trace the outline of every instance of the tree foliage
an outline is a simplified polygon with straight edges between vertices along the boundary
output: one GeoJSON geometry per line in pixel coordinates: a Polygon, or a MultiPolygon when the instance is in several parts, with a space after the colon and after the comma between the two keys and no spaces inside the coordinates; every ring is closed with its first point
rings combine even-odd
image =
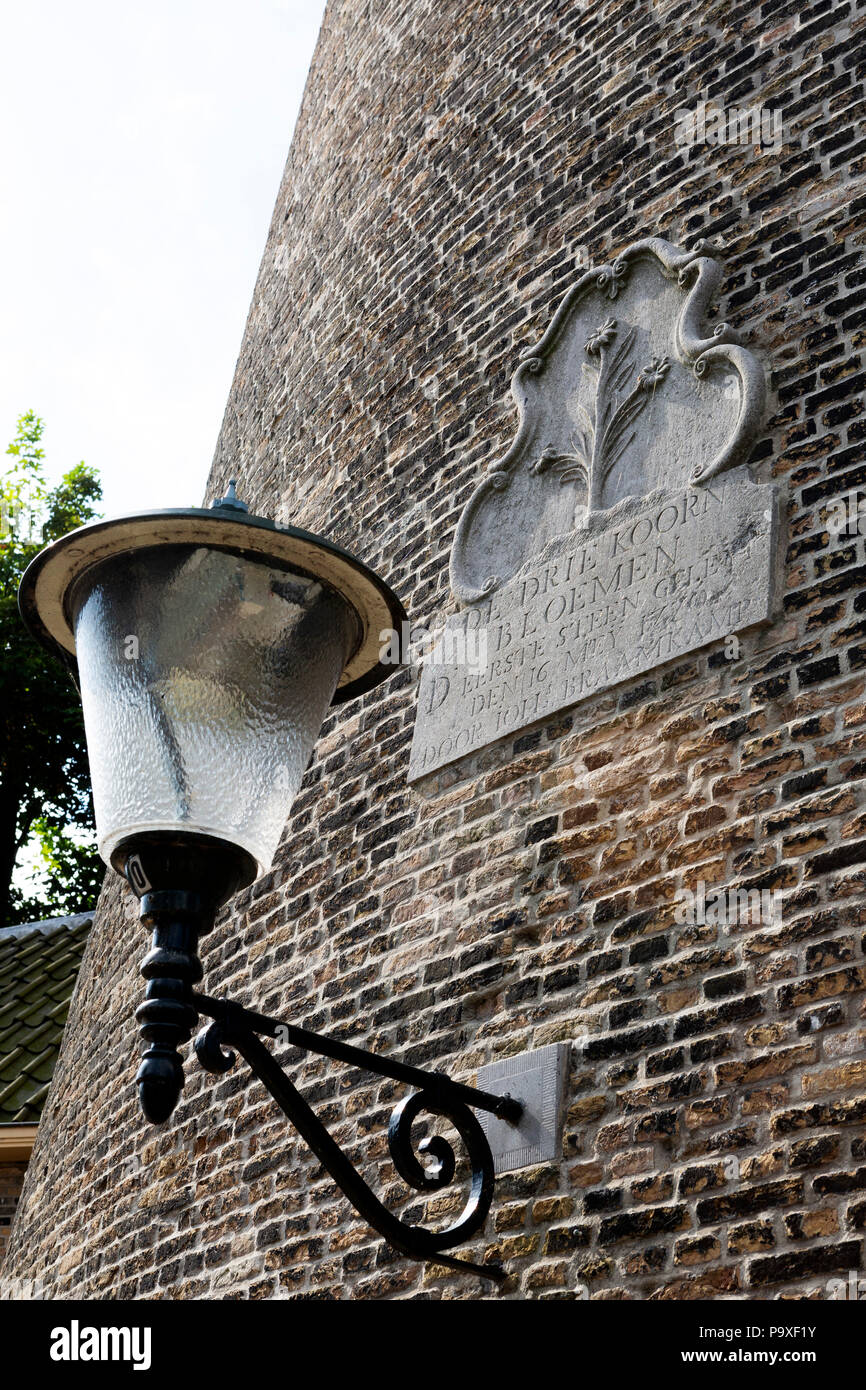
{"type": "Polygon", "coordinates": [[[93,518],[102,492],[97,473],[80,462],[51,487],[46,480],[42,436],[45,423],[30,410],[17,421],[17,433],[6,454],[12,458],[0,483],[0,740],[0,925],[89,910],[94,906],[104,870],[96,850],[83,721],[78,695],[65,668],[27,634],[17,610],[17,588],[24,570],[43,545],[93,518]],[[13,883],[13,871],[24,855],[40,869],[31,874],[29,890],[13,883]]]}

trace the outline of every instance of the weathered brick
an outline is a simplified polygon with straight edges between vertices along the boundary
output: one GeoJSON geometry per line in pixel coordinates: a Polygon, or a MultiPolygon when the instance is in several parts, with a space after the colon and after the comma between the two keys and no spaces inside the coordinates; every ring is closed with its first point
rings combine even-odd
{"type": "Polygon", "coordinates": [[[680,1204],[624,1213],[602,1220],[598,1240],[603,1244],[613,1244],[622,1240],[642,1238],[663,1232],[682,1230],[691,1223],[687,1208],[680,1204]]]}
{"type": "Polygon", "coordinates": [[[715,1223],[760,1212],[773,1207],[789,1205],[803,1198],[803,1181],[797,1178],[788,1178],[750,1188],[743,1188],[723,1195],[701,1200],[697,1206],[698,1220],[703,1224],[715,1223]]]}
{"type": "MultiPolygon", "coordinates": [[[[715,640],[507,736],[415,784],[406,782],[417,682],[409,669],[329,713],[272,869],[227,908],[203,943],[206,989],[379,1052],[470,1081],[483,1064],[557,1041],[572,1042],[562,1160],[499,1174],[489,1224],[464,1253],[509,1266],[501,1291],[445,1266],[420,1267],[389,1250],[351,1210],[239,1061],[223,1078],[190,1067],[181,1108],[158,1135],[144,1132],[129,1078],[142,929],[118,880],[107,885],[11,1242],[9,1271],[47,1273],[56,1298],[570,1298],[583,1278],[598,1298],[707,1299],[799,1295],[861,1263],[863,1082],[862,1044],[866,870],[866,574],[860,533],[834,531],[832,509],[866,487],[861,248],[858,28],[847,3],[805,16],[697,3],[676,16],[542,0],[535,7],[345,1],[328,9],[261,267],[206,496],[216,497],[231,475],[256,510],[333,538],[385,575],[417,623],[434,631],[453,608],[448,555],[463,506],[515,437],[507,383],[585,264],[608,265],[646,227],[689,245],[720,237],[728,253],[702,335],[727,320],[765,360],[772,391],[747,466],[780,489],[782,608],[767,625],[743,629],[737,654],[715,640]],[[746,104],[757,93],[786,92],[797,140],[772,159],[744,147],[678,148],[669,97],[686,86],[746,104]],[[761,922],[679,921],[682,890],[778,890],[781,913],[761,922]],[[123,1162],[135,1153],[145,1167],[132,1181],[123,1162]]],[[[292,1053],[287,1064],[298,1085],[394,1210],[415,1223],[456,1219],[463,1191],[408,1193],[389,1163],[386,1124],[404,1089],[389,1080],[292,1053]]],[[[579,492],[555,485],[550,502],[572,516],[579,492]]],[[[526,529],[550,541],[552,520],[526,510],[526,529]]]]}
{"type": "Polygon", "coordinates": [[[845,1273],[850,1269],[859,1267],[860,1241],[835,1242],[835,1243],[753,1260],[749,1265],[748,1272],[749,1282],[752,1287],[760,1287],[833,1273],[845,1273]]]}

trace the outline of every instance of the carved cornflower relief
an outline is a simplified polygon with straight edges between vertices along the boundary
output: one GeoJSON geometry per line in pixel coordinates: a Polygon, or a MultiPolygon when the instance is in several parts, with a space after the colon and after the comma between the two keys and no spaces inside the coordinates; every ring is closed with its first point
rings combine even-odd
{"type": "Polygon", "coordinates": [[[462,511],[452,548],[450,585],[461,609],[446,619],[457,654],[469,636],[484,635],[488,659],[470,671],[462,656],[423,667],[408,773],[411,782],[634,677],[769,620],[782,589],[777,540],[781,523],[776,485],[751,478],[745,465],[751,443],[762,423],[763,369],[727,323],[705,328],[704,316],[721,281],[720,265],[700,244],[688,251],[651,237],[629,248],[609,267],[585,272],[563,299],[541,339],[523,358],[511,382],[520,417],[516,438],[478,484],[462,511]]]}
{"type": "Polygon", "coordinates": [[[554,539],[592,526],[616,504],[652,493],[701,487],[722,471],[742,464],[763,415],[764,371],[728,323],[706,330],[703,318],[721,281],[721,265],[703,242],[688,251],[654,236],[632,245],[609,266],[587,270],[563,298],[540,342],[522,358],[511,383],[520,416],[517,435],[506,453],[490,467],[463,510],[452,547],[451,590],[462,605],[486,599],[554,539]]]}
{"type": "Polygon", "coordinates": [[[577,404],[578,428],[572,436],[570,452],[560,452],[548,445],[530,470],[536,474],[551,469],[563,485],[578,482],[583,488],[582,504],[590,514],[601,508],[604,485],[614,466],[635,438],[633,424],[669,371],[670,363],[666,355],[653,358],[634,376],[634,347],[637,331],[633,326],[626,329],[617,344],[618,329],[616,319],[609,318],[586,339],[585,348],[589,361],[582,363],[582,371],[593,383],[593,406],[591,414],[581,402],[577,404]]]}

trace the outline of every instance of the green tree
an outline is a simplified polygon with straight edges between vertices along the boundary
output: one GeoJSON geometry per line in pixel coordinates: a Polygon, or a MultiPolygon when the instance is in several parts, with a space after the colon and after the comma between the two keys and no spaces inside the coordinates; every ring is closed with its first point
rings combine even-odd
{"type": "Polygon", "coordinates": [[[6,451],[12,460],[0,482],[0,926],[93,908],[105,868],[96,851],[84,730],[79,697],[64,667],[29,636],[17,612],[17,589],[23,571],[43,545],[92,519],[102,491],[97,473],[82,462],[74,467],[53,488],[46,483],[42,436],[45,422],[29,410],[17,422],[17,435],[6,451]],[[13,883],[13,872],[24,856],[37,859],[42,871],[31,876],[31,893],[13,883]]]}

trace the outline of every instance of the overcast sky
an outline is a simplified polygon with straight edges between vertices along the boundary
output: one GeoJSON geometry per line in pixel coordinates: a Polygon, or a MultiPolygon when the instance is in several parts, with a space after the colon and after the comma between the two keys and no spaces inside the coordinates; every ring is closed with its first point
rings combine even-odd
{"type": "Polygon", "coordinates": [[[18,415],[30,407],[46,419],[45,454],[51,480],[81,459],[97,467],[103,478],[105,515],[150,507],[200,505],[227,397],[249,303],[325,0],[112,0],[30,0],[5,9],[0,47],[0,278],[2,282],[0,348],[0,465],[18,415]]]}

